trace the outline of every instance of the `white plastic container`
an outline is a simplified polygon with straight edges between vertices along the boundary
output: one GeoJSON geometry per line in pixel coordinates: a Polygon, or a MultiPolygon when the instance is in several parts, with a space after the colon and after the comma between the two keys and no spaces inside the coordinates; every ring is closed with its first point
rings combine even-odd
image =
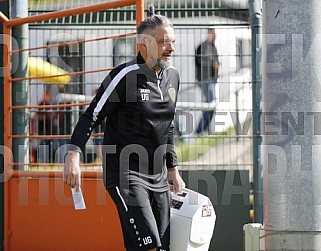
{"type": "Polygon", "coordinates": [[[170,249],[174,251],[208,251],[211,239],[213,235],[216,217],[215,211],[209,198],[199,193],[188,189],[184,189],[184,194],[179,195],[172,193],[171,231],[170,249]]]}

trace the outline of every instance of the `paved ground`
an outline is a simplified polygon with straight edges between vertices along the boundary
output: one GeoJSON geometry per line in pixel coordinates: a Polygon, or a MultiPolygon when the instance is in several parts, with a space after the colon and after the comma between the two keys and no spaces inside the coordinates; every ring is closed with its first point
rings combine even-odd
{"type": "Polygon", "coordinates": [[[236,137],[232,137],[224,140],[211,149],[210,147],[206,153],[196,160],[182,163],[181,170],[226,170],[230,169],[243,170],[247,170],[252,168],[252,137],[241,137],[237,139],[236,137]]]}

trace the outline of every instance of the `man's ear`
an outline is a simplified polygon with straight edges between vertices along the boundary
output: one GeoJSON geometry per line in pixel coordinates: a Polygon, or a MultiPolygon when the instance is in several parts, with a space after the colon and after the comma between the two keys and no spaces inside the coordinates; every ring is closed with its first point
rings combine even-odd
{"type": "Polygon", "coordinates": [[[139,43],[138,46],[138,48],[141,53],[145,53],[147,51],[146,46],[142,45],[144,44],[139,43]]]}
{"type": "Polygon", "coordinates": [[[138,46],[140,50],[147,51],[147,39],[143,37],[138,41],[138,46]]]}
{"type": "Polygon", "coordinates": [[[145,36],[142,36],[140,40],[140,44],[146,47],[146,45],[148,41],[146,40],[149,39],[145,36]]]}

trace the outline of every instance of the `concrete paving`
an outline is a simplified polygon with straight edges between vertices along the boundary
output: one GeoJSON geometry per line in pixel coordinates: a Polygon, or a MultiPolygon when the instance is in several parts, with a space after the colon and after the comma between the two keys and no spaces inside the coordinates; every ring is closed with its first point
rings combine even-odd
{"type": "Polygon", "coordinates": [[[210,148],[201,156],[195,160],[181,163],[181,170],[228,170],[232,169],[237,170],[252,170],[252,137],[238,137],[229,137],[225,139],[214,147],[210,148]]]}

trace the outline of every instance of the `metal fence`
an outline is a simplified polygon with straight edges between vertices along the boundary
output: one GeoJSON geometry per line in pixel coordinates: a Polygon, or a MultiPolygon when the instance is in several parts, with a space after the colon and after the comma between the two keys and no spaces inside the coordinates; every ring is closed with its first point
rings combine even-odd
{"type": "MultiPolygon", "coordinates": [[[[175,24],[178,24],[190,26],[199,25],[206,26],[209,24],[213,24],[213,18],[215,18],[215,23],[222,25],[246,25],[248,21],[248,8],[246,0],[153,0],[144,2],[147,10],[147,5],[152,3],[156,9],[156,13],[164,15],[172,19],[175,19],[175,24]]],[[[88,14],[78,15],[68,18],[62,18],[48,21],[38,22],[40,25],[45,23],[50,24],[76,24],[113,26],[116,25],[135,25],[135,6],[127,6],[129,7],[101,11],[88,14]]],[[[65,0],[29,0],[29,11],[30,15],[35,15],[57,10],[65,9],[73,7],[79,7],[95,3],[104,2],[109,2],[112,0],[79,0],[75,1],[65,0]]]]}
{"type": "MultiPolygon", "coordinates": [[[[21,239],[32,241],[32,238],[25,238],[26,231],[39,234],[38,227],[33,232],[24,228],[30,226],[29,222],[41,221],[34,225],[48,224],[48,220],[34,216],[43,215],[43,205],[23,207],[20,202],[19,192],[30,195],[30,201],[35,202],[34,195],[43,195],[44,187],[46,192],[55,191],[55,199],[60,198],[57,194],[58,189],[64,197],[61,173],[66,147],[75,124],[103,79],[112,67],[135,56],[135,7],[94,11],[90,13],[52,19],[44,18],[29,24],[29,48],[18,49],[4,48],[5,75],[4,80],[5,128],[12,128],[4,132],[5,146],[11,150],[15,140],[23,139],[21,152],[14,152],[15,156],[23,155],[23,159],[11,159],[10,151],[5,152],[5,169],[6,177],[12,178],[5,183],[5,224],[4,229],[6,250],[22,250],[15,247],[26,242],[16,241],[21,239]],[[29,72],[48,69],[58,76],[47,78],[10,76],[10,56],[27,52],[29,57],[29,72]],[[27,87],[13,94],[14,99],[25,98],[23,94],[28,93],[27,104],[21,105],[12,102],[11,88],[15,86],[27,87]],[[24,121],[28,121],[27,131],[17,131],[14,127],[22,127],[24,121]],[[50,62],[51,67],[37,67],[40,58],[43,66],[50,62]],[[55,71],[53,66],[59,67],[60,71],[55,71]],[[32,172],[23,172],[21,167],[32,172]],[[22,79],[28,83],[21,85],[22,79]],[[27,187],[28,181],[34,185],[27,187]],[[12,173],[12,165],[16,171],[12,173]],[[60,172],[46,172],[51,170],[60,172]]],[[[154,1],[157,12],[169,16],[175,24],[177,41],[173,65],[179,70],[181,77],[181,85],[175,121],[176,125],[176,144],[181,170],[252,170],[251,96],[252,92],[250,56],[251,46],[248,12],[245,1],[171,0],[173,1],[154,1]],[[200,88],[195,76],[195,50],[198,44],[206,39],[208,27],[215,27],[217,35],[216,43],[220,64],[219,76],[216,86],[217,99],[215,103],[204,103],[200,88]],[[203,110],[215,110],[215,114],[208,130],[200,134],[195,131],[203,110]]],[[[102,128],[97,128],[87,145],[87,152],[85,160],[81,167],[90,171],[83,172],[86,183],[101,177],[101,166],[97,144],[101,142],[102,128]]],[[[29,2],[29,15],[47,14],[54,10],[85,6],[94,2],[85,1],[39,0],[29,2]]],[[[10,34],[10,29],[22,23],[20,18],[12,21],[0,15],[4,24],[4,34],[10,34]]],[[[55,215],[50,211],[53,207],[58,213],[65,212],[64,223],[73,218],[67,212],[50,204],[48,216],[55,215]]],[[[66,243],[65,236],[60,236],[59,240],[50,238],[44,243],[47,247],[51,241],[58,243],[66,243]]],[[[96,198],[91,191],[98,190],[95,182],[91,189],[85,190],[92,199],[96,198]]],[[[91,223],[87,225],[96,228],[89,233],[96,233],[97,226],[91,223]]],[[[9,36],[3,38],[6,45],[10,45],[9,36]]],[[[113,239],[107,245],[119,244],[113,239]]],[[[84,231],[84,239],[88,237],[88,231],[84,231]]],[[[106,232],[113,238],[115,233],[106,232]]],[[[121,6],[125,1],[118,1],[121,6]]]]}
{"type": "MultiPolygon", "coordinates": [[[[156,12],[169,16],[175,25],[177,41],[173,65],[180,71],[181,82],[176,119],[176,143],[180,164],[183,170],[247,169],[251,171],[252,165],[251,98],[251,66],[250,61],[251,35],[248,19],[248,11],[243,1],[154,1],[156,12]],[[197,81],[195,75],[195,49],[207,36],[208,27],[216,27],[216,45],[220,62],[219,77],[215,86],[216,92],[216,103],[205,103],[201,91],[201,85],[197,81]],[[207,131],[197,135],[196,129],[204,110],[215,110],[215,114],[207,131]]],[[[29,84],[29,95],[31,108],[29,109],[30,121],[30,167],[39,170],[39,163],[62,163],[70,135],[77,120],[86,107],[86,103],[82,106],[76,106],[80,102],[89,102],[107,73],[108,69],[135,56],[135,38],[128,36],[119,37],[119,34],[135,33],[135,6],[124,8],[73,16],[68,18],[60,18],[29,24],[29,48],[38,48],[30,51],[30,57],[35,57],[51,63],[71,74],[71,78],[68,84],[47,83],[39,79],[32,79],[29,84]]],[[[71,7],[87,5],[89,1],[30,1],[29,16],[71,7]]],[[[86,163],[91,167],[100,168],[99,148],[95,146],[101,142],[102,128],[97,128],[87,145],[86,163]]]]}
{"type": "MultiPolygon", "coordinates": [[[[251,38],[246,1],[206,1],[196,0],[182,1],[153,1],[157,13],[170,17],[174,24],[177,41],[173,65],[180,71],[181,82],[176,119],[176,145],[180,163],[182,169],[197,170],[247,169],[251,171],[252,166],[251,97],[251,38]],[[215,103],[206,103],[195,75],[195,52],[197,45],[206,39],[208,27],[215,27],[217,37],[216,42],[220,63],[219,78],[215,86],[217,99],[215,103]],[[208,130],[200,134],[196,134],[196,128],[202,115],[202,111],[214,109],[215,113],[208,130]]],[[[67,84],[43,84],[38,80],[30,80],[30,101],[35,107],[30,110],[30,135],[59,135],[59,137],[47,137],[30,139],[30,160],[34,163],[53,162],[63,163],[64,144],[68,143],[70,134],[80,114],[87,106],[72,106],[79,102],[89,102],[98,87],[108,72],[100,69],[108,69],[135,56],[135,37],[118,37],[117,34],[121,34],[135,32],[135,6],[120,9],[109,10],[40,22],[29,25],[30,48],[42,46],[44,48],[30,51],[30,56],[39,57],[71,73],[71,82],[67,84]],[[39,109],[38,104],[52,105],[47,109],[39,109]],[[80,44],[76,41],[87,41],[80,44]],[[64,104],[63,108],[58,106],[64,104]]],[[[64,1],[29,1],[29,15],[35,15],[55,10],[92,4],[94,1],[64,1]]],[[[86,164],[99,162],[99,149],[95,145],[100,142],[102,130],[98,128],[87,145],[86,164]]]]}

